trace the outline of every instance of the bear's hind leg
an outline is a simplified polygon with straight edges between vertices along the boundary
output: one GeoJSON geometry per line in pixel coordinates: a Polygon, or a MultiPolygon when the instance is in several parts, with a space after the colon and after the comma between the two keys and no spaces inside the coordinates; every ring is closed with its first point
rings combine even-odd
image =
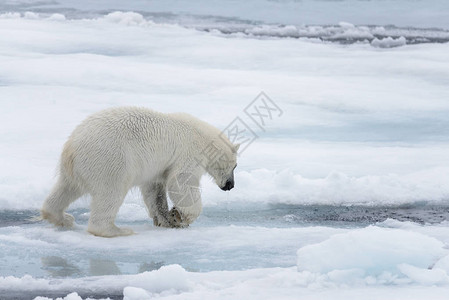
{"type": "Polygon", "coordinates": [[[45,219],[57,226],[66,227],[72,227],[74,222],[74,217],[69,214],[64,212],[71,203],[83,195],[79,188],[75,187],[68,182],[69,181],[61,176],[53,188],[50,194],[45,201],[41,210],[41,215],[42,219],[45,219]]]}
{"type": "Polygon", "coordinates": [[[92,195],[91,212],[88,224],[88,232],[94,235],[104,237],[108,237],[125,236],[134,234],[133,230],[129,228],[120,228],[115,225],[115,219],[120,207],[124,200],[126,193],[116,192],[111,191],[107,193],[92,195]]]}

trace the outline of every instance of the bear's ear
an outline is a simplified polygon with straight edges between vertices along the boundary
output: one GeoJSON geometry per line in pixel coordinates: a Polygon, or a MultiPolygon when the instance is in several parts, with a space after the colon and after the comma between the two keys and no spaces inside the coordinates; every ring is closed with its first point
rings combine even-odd
{"type": "Polygon", "coordinates": [[[237,153],[240,147],[240,144],[235,144],[233,148],[233,152],[236,153],[237,153]]]}

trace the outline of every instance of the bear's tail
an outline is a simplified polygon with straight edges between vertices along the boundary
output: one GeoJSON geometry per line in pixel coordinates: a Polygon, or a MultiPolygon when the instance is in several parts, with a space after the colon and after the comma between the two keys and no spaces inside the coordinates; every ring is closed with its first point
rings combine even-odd
{"type": "Polygon", "coordinates": [[[74,158],[75,156],[73,147],[70,138],[64,145],[61,157],[60,165],[61,173],[68,176],[69,177],[73,177],[74,163],[74,158]]]}

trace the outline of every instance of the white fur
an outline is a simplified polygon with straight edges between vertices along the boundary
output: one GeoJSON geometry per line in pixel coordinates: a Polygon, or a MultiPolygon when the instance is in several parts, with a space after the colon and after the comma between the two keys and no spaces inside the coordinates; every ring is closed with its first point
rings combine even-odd
{"type": "Polygon", "coordinates": [[[226,181],[233,177],[238,146],[234,146],[218,129],[187,114],[163,114],[145,108],[131,107],[124,107],[105,110],[92,115],[82,122],[73,132],[64,146],[60,162],[60,172],[58,180],[42,207],[41,214],[43,218],[59,226],[73,226],[74,217],[64,212],[73,201],[85,194],[90,194],[92,198],[88,231],[95,235],[107,237],[132,234],[133,230],[114,226],[115,217],[128,191],[135,186],[139,186],[149,213],[155,225],[167,227],[183,227],[193,222],[201,212],[202,208],[199,184],[201,176],[207,172],[212,176],[219,187],[224,187],[226,181]],[[212,143],[223,155],[224,159],[217,161],[204,160],[204,150],[212,143]],[[172,210],[168,210],[167,191],[174,206],[172,210]]]}

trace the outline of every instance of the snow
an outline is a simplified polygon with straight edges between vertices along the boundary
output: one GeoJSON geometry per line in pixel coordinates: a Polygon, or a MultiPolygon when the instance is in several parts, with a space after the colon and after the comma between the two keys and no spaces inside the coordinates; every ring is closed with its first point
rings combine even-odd
{"type": "Polygon", "coordinates": [[[235,187],[239,194],[227,200],[222,197],[212,197],[213,188],[212,183],[206,182],[204,186],[204,193],[214,200],[207,200],[206,205],[216,205],[225,201],[230,202],[253,201],[260,203],[316,204],[349,205],[397,205],[423,201],[427,199],[432,199],[437,203],[445,202],[449,193],[448,169],[433,168],[425,171],[409,173],[405,175],[391,174],[379,176],[374,175],[360,176],[349,176],[342,172],[332,171],[323,178],[306,178],[287,169],[282,171],[272,171],[264,169],[238,172],[236,176],[236,181],[246,188],[235,187]],[[432,178],[432,182],[426,182],[427,178],[432,178]]]}
{"type": "Polygon", "coordinates": [[[213,1],[129,1],[9,0],[0,4],[0,226],[0,294],[7,299],[19,295],[24,298],[73,300],[122,296],[126,299],[386,299],[446,299],[449,286],[449,222],[442,221],[419,224],[390,219],[383,222],[341,222],[334,226],[324,219],[308,223],[297,211],[310,205],[310,210],[362,207],[388,210],[393,207],[437,207],[432,213],[444,217],[449,203],[449,101],[449,43],[440,43],[448,40],[447,1],[352,1],[213,1]],[[239,157],[235,189],[224,194],[206,176],[201,183],[205,210],[199,219],[186,230],[153,228],[137,190],[130,191],[117,217],[117,225],[133,227],[137,235],[112,239],[99,238],[86,233],[90,199],[86,196],[70,206],[77,223],[74,229],[64,230],[20,216],[34,216],[55,181],[58,158],[64,141],[76,125],[93,111],[120,105],[146,106],[162,112],[188,112],[222,129],[238,116],[257,136],[239,157]],[[263,90],[284,113],[276,114],[261,128],[244,111],[263,90]]]}
{"type": "MultiPolygon", "coordinates": [[[[255,201],[263,203],[397,205],[422,201],[438,203],[447,202],[449,165],[447,132],[448,92],[445,79],[449,77],[447,63],[447,44],[412,46],[378,51],[367,45],[346,46],[319,44],[298,40],[257,40],[221,37],[186,29],[175,25],[155,24],[132,12],[115,12],[99,18],[67,21],[52,17],[27,18],[23,16],[1,19],[1,41],[2,49],[0,79],[3,98],[0,159],[5,171],[0,176],[1,189],[0,206],[5,209],[38,209],[53,183],[58,156],[65,139],[79,122],[88,115],[103,108],[120,105],[144,105],[163,112],[186,111],[223,129],[238,115],[253,128],[258,137],[242,154],[236,174],[236,191],[228,196],[220,192],[206,177],[203,181],[204,202],[206,206],[226,202],[255,201]],[[272,120],[265,131],[258,128],[242,111],[262,89],[286,112],[280,117],[272,120]],[[214,109],[206,104],[212,101],[224,109],[214,109]]],[[[141,205],[139,191],[129,194],[125,205],[141,205]]],[[[88,201],[75,203],[75,207],[87,207],[88,201]]],[[[343,28],[353,29],[352,24],[340,23],[343,28]]]]}

